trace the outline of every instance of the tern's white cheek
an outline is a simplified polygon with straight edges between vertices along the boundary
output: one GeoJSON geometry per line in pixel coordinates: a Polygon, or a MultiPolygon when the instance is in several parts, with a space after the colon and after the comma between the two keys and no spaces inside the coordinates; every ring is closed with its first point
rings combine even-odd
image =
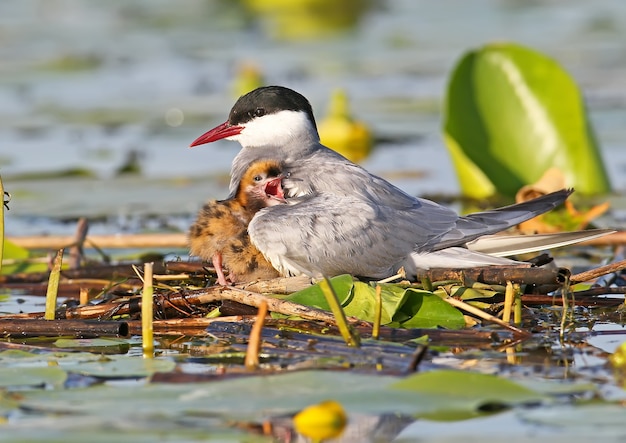
{"type": "Polygon", "coordinates": [[[311,133],[316,134],[306,114],[302,112],[290,111],[285,110],[254,119],[242,125],[244,128],[240,134],[230,137],[229,140],[237,141],[244,147],[283,146],[287,146],[297,140],[310,137],[311,133]]]}

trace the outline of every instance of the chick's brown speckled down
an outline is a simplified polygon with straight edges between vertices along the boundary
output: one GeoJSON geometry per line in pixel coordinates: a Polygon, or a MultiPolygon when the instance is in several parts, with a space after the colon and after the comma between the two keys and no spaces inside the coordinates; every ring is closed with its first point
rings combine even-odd
{"type": "Polygon", "coordinates": [[[244,173],[234,196],[226,200],[207,202],[201,209],[194,224],[190,227],[189,236],[190,254],[212,262],[218,277],[218,284],[227,285],[230,281],[235,282],[274,278],[280,275],[250,241],[247,230],[249,222],[258,211],[266,207],[284,203],[281,181],[283,177],[281,165],[278,161],[255,161],[244,173]],[[222,266],[229,271],[228,280],[224,274],[222,266]]]}

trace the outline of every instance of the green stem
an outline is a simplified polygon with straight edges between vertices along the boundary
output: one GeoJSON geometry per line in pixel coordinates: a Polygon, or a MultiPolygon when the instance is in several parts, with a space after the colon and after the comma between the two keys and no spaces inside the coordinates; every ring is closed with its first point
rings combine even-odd
{"type": "Polygon", "coordinates": [[[59,249],[53,263],[53,266],[49,276],[46,297],[44,319],[49,320],[54,320],[56,311],[58,289],[60,280],[60,273],[62,265],[63,254],[64,250],[63,249],[59,249]]]}
{"type": "Polygon", "coordinates": [[[376,297],[375,306],[374,321],[372,331],[372,338],[376,340],[379,338],[380,328],[381,324],[382,310],[382,297],[381,295],[382,289],[380,285],[376,285],[376,297]]]}
{"type": "Polygon", "coordinates": [[[521,286],[517,283],[513,284],[515,297],[514,308],[514,324],[517,326],[521,326],[522,322],[522,299],[521,301],[522,293],[521,286]]]}
{"type": "Polygon", "coordinates": [[[337,323],[340,332],[345,341],[348,346],[360,347],[360,338],[354,329],[347,323],[347,319],[329,279],[326,276],[319,284],[320,288],[325,296],[326,300],[329,305],[337,323]]]}
{"type": "Polygon", "coordinates": [[[560,325],[560,330],[559,335],[561,340],[563,340],[567,318],[568,312],[569,312],[568,307],[569,302],[568,298],[570,291],[570,282],[568,277],[563,284],[562,289],[562,315],[560,325]]]}
{"type": "Polygon", "coordinates": [[[153,284],[153,263],[144,263],[144,280],[141,303],[142,338],[142,346],[144,358],[154,358],[153,319],[153,295],[154,291],[153,284]]]}

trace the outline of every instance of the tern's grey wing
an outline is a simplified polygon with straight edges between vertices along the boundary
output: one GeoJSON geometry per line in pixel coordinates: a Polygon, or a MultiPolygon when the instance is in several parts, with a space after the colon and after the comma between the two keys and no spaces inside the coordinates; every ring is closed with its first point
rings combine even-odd
{"type": "Polygon", "coordinates": [[[573,191],[564,189],[524,202],[503,207],[492,210],[474,213],[459,218],[453,229],[438,238],[433,236],[420,250],[424,251],[445,249],[449,247],[462,245],[484,235],[497,233],[549,211],[565,201],[573,191]]]}
{"type": "Polygon", "coordinates": [[[419,220],[418,214],[408,211],[399,211],[365,202],[361,199],[324,194],[319,194],[299,201],[295,204],[275,206],[261,210],[253,219],[248,228],[252,242],[282,275],[321,275],[332,276],[345,273],[364,277],[379,278],[391,275],[414,248],[416,238],[427,238],[435,230],[448,229],[453,222],[452,217],[439,217],[446,222],[433,226],[419,220]]]}

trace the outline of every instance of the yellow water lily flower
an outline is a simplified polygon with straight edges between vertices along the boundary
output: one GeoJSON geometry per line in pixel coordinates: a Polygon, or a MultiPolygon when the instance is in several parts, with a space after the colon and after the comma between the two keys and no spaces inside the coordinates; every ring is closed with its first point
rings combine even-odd
{"type": "Polygon", "coordinates": [[[364,159],[370,154],[372,147],[372,136],[369,127],[364,123],[353,119],[349,107],[348,98],[344,90],[336,89],[332,94],[327,114],[318,124],[318,131],[320,135],[320,140],[322,144],[340,153],[353,162],[358,162],[364,159]]]}
{"type": "Polygon", "coordinates": [[[316,442],[320,442],[326,439],[334,438],[340,435],[345,427],[347,422],[347,416],[341,404],[333,400],[329,400],[307,407],[294,416],[293,422],[296,431],[316,442]]]}

